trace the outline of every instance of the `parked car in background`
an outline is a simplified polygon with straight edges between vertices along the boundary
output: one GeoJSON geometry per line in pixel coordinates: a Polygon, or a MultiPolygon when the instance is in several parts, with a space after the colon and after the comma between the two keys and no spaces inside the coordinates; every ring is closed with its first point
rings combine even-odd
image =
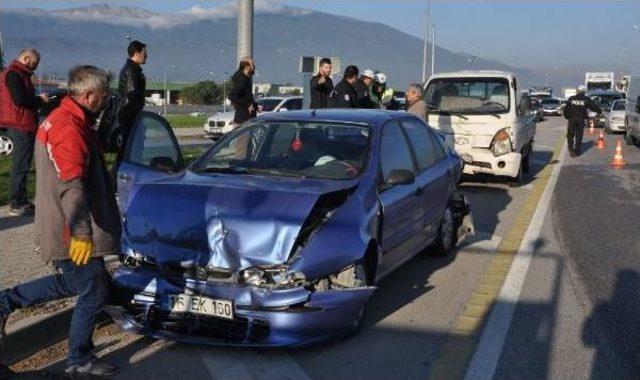
{"type": "Polygon", "coordinates": [[[544,120],[544,112],[541,101],[540,100],[535,98],[531,98],[531,105],[532,109],[535,113],[536,122],[539,122],[544,120]]]}
{"type": "Polygon", "coordinates": [[[605,129],[605,133],[620,132],[625,132],[625,100],[620,99],[613,102],[613,103],[607,115],[605,129]]]}
{"type": "MultiPolygon", "coordinates": [[[[238,126],[233,122],[234,116],[234,110],[227,112],[219,112],[208,118],[204,126],[204,132],[205,138],[217,140],[238,126]]],[[[266,97],[260,98],[256,101],[258,105],[258,115],[273,112],[283,112],[293,110],[302,110],[303,98],[298,96],[288,97],[266,97]]]]}
{"type": "Polygon", "coordinates": [[[524,174],[528,171],[533,141],[536,129],[535,115],[531,111],[531,101],[521,94],[516,76],[512,73],[500,71],[474,70],[437,74],[432,76],[426,85],[424,98],[429,109],[428,124],[439,130],[445,135],[448,145],[454,148],[464,160],[464,173],[469,175],[484,174],[509,177],[509,186],[517,186],[522,183],[524,174]]]}
{"type": "Polygon", "coordinates": [[[303,346],[356,333],[363,325],[367,303],[382,278],[423,250],[438,256],[447,255],[458,241],[458,233],[471,230],[466,201],[456,190],[463,162],[455,152],[446,148],[440,136],[417,117],[404,113],[375,110],[308,110],[263,114],[225,136],[191,165],[184,167],[181,150],[168,123],[161,116],[144,111],[135,126],[118,173],[119,203],[123,213],[122,263],[112,277],[117,303],[106,309],[123,329],[153,337],[194,343],[251,346],[303,346]]]}
{"type": "Polygon", "coordinates": [[[562,105],[560,100],[555,98],[547,98],[540,101],[543,109],[543,114],[546,116],[560,116],[562,113],[562,105]]]}

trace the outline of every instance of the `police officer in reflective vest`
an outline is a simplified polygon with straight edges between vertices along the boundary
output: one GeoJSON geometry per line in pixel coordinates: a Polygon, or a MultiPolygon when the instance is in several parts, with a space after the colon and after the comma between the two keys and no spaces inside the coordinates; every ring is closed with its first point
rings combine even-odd
{"type": "Polygon", "coordinates": [[[567,136],[568,148],[571,156],[574,157],[580,155],[585,121],[588,117],[588,109],[599,114],[603,111],[585,94],[586,90],[585,85],[579,86],[577,95],[573,96],[568,99],[563,112],[563,116],[568,120],[567,131],[567,136]]]}

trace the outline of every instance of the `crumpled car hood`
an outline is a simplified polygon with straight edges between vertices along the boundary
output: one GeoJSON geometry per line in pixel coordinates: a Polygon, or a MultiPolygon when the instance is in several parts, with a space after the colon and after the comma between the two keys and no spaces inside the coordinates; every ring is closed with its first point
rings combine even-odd
{"type": "Polygon", "coordinates": [[[343,181],[322,181],[299,179],[281,179],[239,175],[199,176],[191,173],[171,180],[140,185],[126,211],[124,225],[125,245],[161,264],[177,264],[221,268],[234,271],[257,265],[277,265],[287,261],[303,224],[321,195],[354,186],[353,182],[343,181]]]}

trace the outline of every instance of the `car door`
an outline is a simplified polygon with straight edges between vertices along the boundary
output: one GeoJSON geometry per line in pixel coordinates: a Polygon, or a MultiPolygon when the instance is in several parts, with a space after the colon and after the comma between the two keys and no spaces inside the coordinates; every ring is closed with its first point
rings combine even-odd
{"type": "Polygon", "coordinates": [[[118,200],[121,211],[125,210],[132,195],[131,191],[134,185],[139,182],[157,179],[180,170],[183,165],[183,156],[171,127],[165,119],[154,113],[142,111],[137,118],[126,145],[123,160],[118,169],[117,176],[118,200]]]}
{"type": "Polygon", "coordinates": [[[382,208],[381,243],[383,250],[383,257],[380,269],[381,275],[388,273],[403,262],[408,255],[410,255],[424,243],[424,234],[420,233],[422,227],[421,208],[421,195],[415,182],[410,184],[389,186],[385,184],[393,170],[408,170],[416,174],[415,161],[404,132],[399,122],[393,121],[384,126],[381,135],[379,166],[379,179],[380,187],[379,196],[382,208]]]}
{"type": "Polygon", "coordinates": [[[418,168],[418,172],[416,176],[416,185],[420,198],[422,217],[420,233],[426,237],[426,243],[430,243],[436,236],[443,214],[452,194],[454,185],[453,165],[446,157],[445,150],[432,131],[422,121],[415,119],[402,120],[402,125],[406,132],[415,155],[418,168]]]}
{"type": "Polygon", "coordinates": [[[302,99],[296,98],[291,98],[293,99],[288,99],[282,106],[279,111],[280,111],[287,110],[285,111],[301,110],[302,108],[302,99]]]}

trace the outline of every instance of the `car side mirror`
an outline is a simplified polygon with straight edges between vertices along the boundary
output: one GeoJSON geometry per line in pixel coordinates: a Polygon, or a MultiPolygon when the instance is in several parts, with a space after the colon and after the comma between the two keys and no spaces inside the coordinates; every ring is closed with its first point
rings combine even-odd
{"type": "Polygon", "coordinates": [[[178,171],[177,164],[173,160],[173,159],[169,157],[165,157],[161,156],[162,157],[155,157],[150,160],[149,166],[153,169],[169,173],[174,173],[178,171]]]}
{"type": "Polygon", "coordinates": [[[411,184],[415,182],[415,176],[413,172],[409,170],[403,169],[396,169],[392,170],[385,184],[388,187],[399,185],[407,185],[411,184]]]}

